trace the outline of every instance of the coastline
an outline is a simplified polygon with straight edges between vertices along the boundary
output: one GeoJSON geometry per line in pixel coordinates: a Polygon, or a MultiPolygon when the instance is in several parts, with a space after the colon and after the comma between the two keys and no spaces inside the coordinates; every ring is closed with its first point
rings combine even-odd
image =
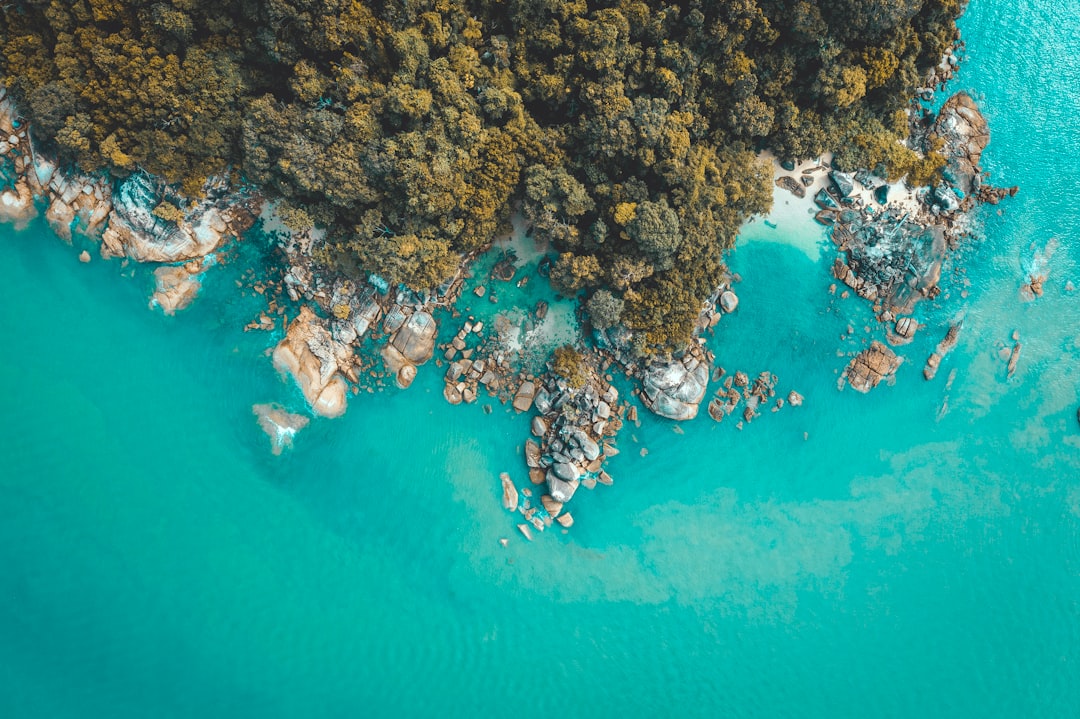
{"type": "MultiPolygon", "coordinates": [[[[285,254],[281,281],[256,277],[252,286],[267,297],[268,309],[244,329],[275,331],[277,315],[283,317],[284,334],[272,349],[274,366],[297,384],[313,415],[336,418],[345,412],[349,394],[381,387],[386,379],[407,390],[422,365],[446,363],[444,398],[452,404],[477,402],[482,386],[491,398],[512,403],[521,412],[538,411],[531,424],[540,447],[528,467],[533,482],[547,485],[546,503],[566,504],[583,475],[590,484],[606,474],[599,463],[618,451],[614,443],[624,419],[636,420],[636,403],[607,401],[613,364],[637,384],[630,394],[645,408],[676,422],[694,419],[712,381],[724,383],[708,406],[711,417],[719,422],[745,401],[740,429],[775,397],[776,376],[766,371],[753,381],[742,371],[727,376],[703,345],[702,331],[737,311],[736,276],[721,284],[699,315],[696,342],[676,356],[651,358],[643,363],[631,355],[625,334],[596,331],[593,338],[558,331],[577,352],[588,377],[579,394],[547,362],[547,367],[525,367],[522,340],[530,337],[551,352],[552,322],[546,319],[553,304],[563,309],[562,327],[572,327],[573,303],[545,294],[532,310],[515,306],[517,321],[504,313],[481,334],[485,323],[471,312],[451,342],[435,346],[443,311],[456,320],[468,284],[479,302],[484,298],[482,281],[468,282],[480,258],[501,251],[503,259],[490,268],[491,304],[499,282],[516,281],[519,290],[535,275],[542,284],[546,249],[531,243],[526,222],[516,213],[511,234],[462,259],[456,274],[430,293],[391,289],[375,274],[362,284],[339,275],[325,275],[311,257],[320,240],[318,229],[289,230],[266,201],[247,190],[228,195],[221,183],[209,182],[207,199],[190,206],[170,222],[157,215],[156,205],[170,200],[168,187],[138,174],[119,184],[116,193],[103,179],[66,175],[34,153],[26,130],[18,131],[10,99],[4,99],[4,121],[18,142],[9,142],[6,152],[14,155],[15,187],[3,195],[7,221],[25,222],[35,213],[35,200],[47,202],[46,218],[60,237],[70,240],[71,229],[101,243],[100,255],[156,263],[157,288],[149,304],[173,315],[198,295],[200,277],[224,243],[239,236],[258,219],[285,254]],[[562,398],[557,406],[580,404],[574,417],[553,409],[550,396],[562,398]],[[290,321],[288,302],[299,308],[290,321]],[[537,470],[547,470],[538,483],[537,470]]],[[[901,181],[885,185],[889,203],[875,217],[872,212],[882,180],[833,172],[830,155],[786,167],[767,151],[758,158],[772,166],[774,207],[768,216],[749,219],[743,241],[766,240],[779,223],[799,223],[823,208],[844,229],[850,221],[842,208],[866,208],[859,217],[872,229],[891,214],[933,225],[941,208],[928,189],[908,188],[901,181]]],[[[879,321],[891,326],[885,337],[892,345],[909,341],[919,325],[909,317],[898,317],[860,275],[874,269],[836,260],[833,271],[837,278],[874,304],[879,321]]],[[[863,392],[892,377],[900,362],[888,346],[878,343],[854,357],[841,377],[863,392]]],[[[976,193],[968,192],[963,206],[945,208],[950,245],[959,242],[976,193]]],[[[513,508],[536,515],[525,519],[540,530],[559,515],[524,501],[513,508]]],[[[931,294],[947,247],[934,246],[937,256],[919,292],[931,294]]],[[[820,231],[798,247],[812,259],[824,249],[820,231]]],[[[276,454],[283,446],[280,423],[265,421],[276,454]]],[[[803,401],[793,389],[772,406],[772,412],[803,401]]],[[[843,238],[837,242],[835,226],[831,233],[841,253],[851,251],[843,238]]],[[[977,178],[979,147],[970,163],[977,178]]],[[[950,345],[929,360],[936,366],[950,345]]],[[[875,260],[890,261],[879,252],[875,260]]]]}

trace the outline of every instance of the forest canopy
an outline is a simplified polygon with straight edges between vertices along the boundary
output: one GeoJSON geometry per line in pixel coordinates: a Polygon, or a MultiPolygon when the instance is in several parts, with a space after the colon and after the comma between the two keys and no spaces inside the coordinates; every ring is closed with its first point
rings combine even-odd
{"type": "Polygon", "coordinates": [[[327,229],[321,260],[350,275],[373,271],[418,289],[432,288],[450,274],[462,254],[484,246],[505,226],[515,204],[559,253],[550,280],[564,294],[586,293],[600,325],[633,328],[643,351],[675,347],[688,341],[697,310],[722,278],[722,256],[745,217],[769,209],[770,171],[754,161],[756,151],[768,147],[785,159],[809,158],[833,148],[838,166],[871,168],[894,177],[920,170],[920,158],[897,142],[908,134],[904,109],[921,77],[954,41],[961,0],[408,0],[24,0],[6,6],[0,18],[0,75],[34,121],[38,140],[50,143],[62,161],[120,176],[144,169],[196,195],[207,176],[228,171],[281,199],[287,213],[327,229]]]}

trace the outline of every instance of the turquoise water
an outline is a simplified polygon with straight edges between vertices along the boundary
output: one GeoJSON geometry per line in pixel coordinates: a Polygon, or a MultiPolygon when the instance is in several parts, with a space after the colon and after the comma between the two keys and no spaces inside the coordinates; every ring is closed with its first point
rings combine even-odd
{"type": "Polygon", "coordinates": [[[0,317],[6,338],[0,377],[0,715],[16,717],[363,716],[543,716],[1068,717],[1080,707],[1080,341],[1080,295],[1064,291],[1067,280],[1080,286],[1080,121],[1080,18],[1048,0],[974,1],[962,24],[969,55],[957,84],[979,97],[994,134],[983,164],[1000,182],[1023,186],[1016,199],[983,213],[986,239],[963,252],[945,282],[950,301],[917,310],[927,328],[906,348],[896,384],[864,396],[834,388],[845,358],[877,332],[864,305],[828,294],[830,255],[806,252],[808,226],[778,224],[779,242],[746,242],[733,256],[742,304],[710,341],[727,369],[770,370],[807,397],[804,406],[765,415],[743,430],[702,417],[681,429],[647,415],[620,437],[623,453],[610,462],[616,486],[578,494],[571,534],[548,532],[527,545],[499,504],[498,471],[525,481],[519,452],[529,420],[503,411],[445,405],[438,369],[424,368],[410,391],[356,397],[341,420],[314,420],[282,457],[274,457],[249,408],[257,402],[301,403],[263,356],[273,337],[239,330],[257,311],[232,285],[239,268],[259,261],[256,243],[245,243],[233,263],[211,271],[197,303],[173,319],[146,310],[150,271],[96,260],[87,266],[39,223],[18,234],[0,227],[0,317]],[[1022,304],[1017,293],[1034,251],[1053,237],[1059,240],[1043,298],[1022,304]],[[921,364],[959,311],[965,328],[934,382],[922,381],[921,364]],[[1009,381],[996,349],[1017,329],[1024,344],[1017,375],[1009,381]]]}

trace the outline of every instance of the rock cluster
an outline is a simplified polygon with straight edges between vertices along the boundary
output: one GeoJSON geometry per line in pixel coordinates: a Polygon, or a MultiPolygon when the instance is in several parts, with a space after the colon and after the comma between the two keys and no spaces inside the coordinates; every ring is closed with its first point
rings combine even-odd
{"type": "Polygon", "coordinates": [[[694,344],[682,357],[665,360],[653,360],[645,369],[642,376],[641,398],[647,408],[659,415],[677,421],[694,419],[705,393],[709,378],[710,360],[698,345],[694,344]]]}
{"type": "MultiPolygon", "coordinates": [[[[769,372],[762,372],[752,381],[744,371],[738,371],[726,377],[708,406],[709,415],[718,422],[735,413],[742,402],[742,419],[737,425],[740,429],[744,422],[748,423],[760,415],[761,409],[772,404],[771,411],[777,412],[787,404],[799,407],[803,402],[803,396],[794,390],[788,393],[786,401],[783,397],[776,398],[777,376],[769,372]]],[[[722,378],[725,374],[724,368],[717,368],[716,379],[722,378]]]]}
{"type": "Polygon", "coordinates": [[[22,226],[37,214],[35,200],[42,200],[47,206],[45,217],[54,231],[66,241],[71,242],[73,224],[83,234],[90,237],[98,237],[111,209],[111,191],[106,179],[59,171],[54,163],[36,153],[26,127],[17,121],[18,112],[4,88],[0,87],[0,160],[10,160],[13,170],[13,187],[0,193],[0,221],[12,222],[22,226]]]}
{"type": "Polygon", "coordinates": [[[527,411],[526,400],[535,392],[532,377],[515,370],[511,355],[500,345],[497,337],[485,337],[483,323],[470,318],[464,322],[450,343],[443,345],[445,358],[449,363],[444,378],[444,398],[452,404],[473,403],[478,399],[481,385],[490,395],[497,396],[504,402],[512,400],[517,411],[527,411]]]}
{"type": "MultiPolygon", "coordinates": [[[[193,206],[162,181],[142,173],[132,174],[114,190],[109,179],[60,170],[54,162],[36,152],[26,128],[17,121],[18,113],[3,87],[0,92],[0,161],[11,161],[13,189],[0,192],[0,220],[23,224],[36,214],[35,200],[46,204],[45,218],[58,236],[71,243],[74,232],[99,241],[102,258],[127,257],[140,262],[178,263],[201,259],[218,248],[226,238],[237,236],[253,224],[261,199],[230,191],[226,180],[210,179],[204,188],[205,197],[193,206]],[[164,201],[170,201],[177,218],[167,221],[153,212],[164,201]]],[[[190,266],[159,268],[156,274],[157,286],[151,306],[160,306],[170,313],[186,306],[198,291],[197,269],[190,266]]]]}
{"type": "Polygon", "coordinates": [[[573,517],[569,511],[564,511],[563,504],[555,500],[549,495],[543,495],[539,506],[533,504],[533,491],[528,488],[523,488],[519,491],[514,485],[508,473],[500,473],[500,480],[502,488],[502,503],[504,508],[511,512],[518,512],[527,522],[516,525],[526,539],[532,540],[532,528],[542,532],[556,522],[564,528],[572,527],[574,523],[573,517]]]}
{"type": "MultiPolygon", "coordinates": [[[[853,175],[832,172],[832,187],[815,198],[833,226],[832,237],[843,257],[835,262],[832,273],[860,296],[872,302],[882,321],[891,322],[897,315],[910,313],[918,299],[937,297],[942,262],[950,248],[960,241],[967,229],[966,213],[979,198],[997,199],[1016,190],[984,191],[979,161],[989,139],[987,124],[971,97],[961,91],[947,100],[935,118],[913,117],[912,140],[928,149],[938,146],[948,162],[938,184],[915,192],[915,204],[887,204],[888,186],[865,170],[853,175]],[[862,188],[869,189],[877,202],[864,204],[862,188]]],[[[899,326],[889,337],[895,344],[911,338],[899,326]]],[[[904,325],[913,332],[916,325],[904,325]]]]}
{"type": "Polygon", "coordinates": [[[832,237],[839,251],[846,254],[847,261],[839,257],[834,261],[833,275],[860,296],[895,315],[909,312],[920,298],[937,296],[941,264],[947,248],[944,230],[936,226],[929,226],[910,220],[908,214],[892,210],[875,213],[863,213],[847,210],[840,214],[840,220],[833,226],[832,237]]]}
{"type": "Polygon", "coordinates": [[[882,380],[892,378],[898,368],[903,361],[888,347],[883,342],[873,341],[870,347],[856,355],[846,367],[839,381],[839,386],[842,390],[845,380],[857,391],[865,393],[879,384],[882,380]]]}
{"type": "Polygon", "coordinates": [[[610,441],[621,427],[626,405],[618,404],[619,392],[594,370],[595,356],[591,356],[589,378],[582,387],[574,388],[565,380],[550,372],[536,386],[533,404],[539,414],[532,419],[532,431],[539,441],[526,440],[525,458],[533,484],[546,484],[548,493],[541,498],[545,512],[557,521],[564,505],[569,502],[581,485],[591,490],[597,483],[612,484],[611,478],[603,469],[603,460],[618,453],[610,441]]]}

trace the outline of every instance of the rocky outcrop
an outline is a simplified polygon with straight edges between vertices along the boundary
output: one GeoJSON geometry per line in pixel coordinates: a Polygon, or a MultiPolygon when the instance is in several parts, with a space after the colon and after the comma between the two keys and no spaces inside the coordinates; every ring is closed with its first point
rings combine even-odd
{"type": "Polygon", "coordinates": [[[243,202],[239,197],[227,195],[225,185],[211,181],[207,183],[206,198],[190,208],[177,210],[181,215],[174,222],[160,217],[153,211],[164,201],[170,201],[177,205],[187,205],[184,201],[171,195],[162,183],[147,175],[140,173],[128,177],[118,188],[113,198],[113,210],[109,216],[109,224],[102,236],[101,254],[104,258],[125,256],[140,262],[176,262],[202,257],[216,250],[227,237],[237,236],[253,224],[258,210],[257,201],[243,202]]]}
{"type": "Polygon", "coordinates": [[[401,325],[396,331],[390,341],[390,346],[399,353],[404,360],[414,365],[420,365],[425,363],[433,357],[437,326],[431,314],[423,310],[412,313],[401,325]]]}
{"type": "MultiPolygon", "coordinates": [[[[897,315],[910,313],[920,299],[938,297],[941,268],[947,253],[965,238],[969,225],[965,214],[979,199],[998,201],[1002,196],[1015,194],[1015,189],[983,192],[980,158],[989,140],[988,124],[971,97],[961,91],[947,100],[935,118],[929,111],[912,114],[910,145],[924,152],[939,152],[947,160],[940,179],[934,186],[917,188],[910,197],[890,204],[887,186],[864,169],[851,175],[832,172],[835,196],[828,193],[817,202],[835,215],[831,238],[845,257],[837,260],[832,273],[860,296],[872,302],[881,321],[891,323],[897,315]]],[[[905,344],[919,326],[908,318],[887,334],[891,344],[905,344]]]]}
{"type": "Polygon", "coordinates": [[[504,472],[500,474],[500,479],[502,491],[502,502],[505,509],[512,512],[517,511],[519,498],[518,492],[511,479],[508,473],[504,472]]]}
{"type": "Polygon", "coordinates": [[[943,153],[947,159],[947,180],[966,197],[973,195],[979,191],[981,170],[979,165],[982,153],[990,140],[988,123],[979,110],[974,100],[966,92],[959,92],[948,99],[943,105],[933,126],[933,134],[944,141],[943,153]]]}
{"type": "Polygon", "coordinates": [[[845,369],[839,384],[842,389],[845,380],[857,391],[865,393],[877,386],[880,382],[893,376],[903,360],[884,344],[875,340],[868,349],[864,350],[854,357],[845,369]]]}
{"type": "Polygon", "coordinates": [[[936,375],[937,370],[945,356],[954,348],[957,343],[960,330],[962,327],[962,321],[951,325],[944,338],[940,341],[935,350],[929,357],[923,371],[924,378],[931,381],[936,375]]]}
{"type": "Polygon", "coordinates": [[[349,365],[350,348],[333,339],[323,320],[305,305],[301,307],[299,316],[290,324],[286,335],[273,351],[274,365],[282,372],[291,375],[299,386],[305,398],[315,413],[327,417],[341,416],[346,408],[346,383],[342,375],[342,369],[349,365]]]}
{"type": "Polygon", "coordinates": [[[155,282],[155,290],[150,301],[150,308],[160,307],[166,315],[170,315],[189,306],[201,288],[200,274],[202,270],[202,264],[198,261],[192,261],[183,265],[158,267],[154,272],[155,282]]]}
{"type": "Polygon", "coordinates": [[[252,408],[259,425],[269,437],[271,442],[271,450],[274,455],[280,455],[284,448],[291,447],[296,434],[308,424],[309,419],[302,415],[288,412],[282,407],[274,402],[267,404],[255,404],[252,408]]]}
{"type": "Polygon", "coordinates": [[[792,177],[784,175],[774,180],[777,186],[790,192],[800,199],[806,196],[806,188],[799,181],[792,177]]]}
{"type": "MultiPolygon", "coordinates": [[[[36,214],[35,200],[46,206],[45,219],[56,234],[70,243],[74,232],[100,240],[102,257],[126,257],[142,262],[174,263],[202,258],[217,248],[228,237],[237,236],[252,225],[259,199],[232,192],[224,179],[209,180],[204,187],[204,199],[192,205],[162,181],[140,172],[127,178],[114,194],[110,178],[59,169],[54,162],[36,152],[26,127],[19,123],[18,113],[3,87],[0,91],[0,161],[12,163],[12,189],[0,191],[0,219],[22,224],[36,214]],[[171,222],[153,212],[164,200],[169,200],[175,217],[171,222]]],[[[158,287],[153,303],[170,312],[186,304],[197,291],[198,282],[175,268],[164,268],[157,273],[158,287]]]]}
{"type": "Polygon", "coordinates": [[[720,306],[724,313],[729,314],[734,312],[737,308],[739,303],[739,299],[733,291],[729,290],[725,290],[720,295],[719,302],[720,306]]]}
{"type": "Polygon", "coordinates": [[[646,407],[658,415],[677,421],[689,420],[696,417],[700,403],[704,397],[709,377],[709,366],[697,352],[688,352],[683,358],[666,361],[655,361],[646,368],[642,380],[642,390],[641,395],[646,407]]]}
{"type": "Polygon", "coordinates": [[[527,412],[532,406],[536,392],[536,386],[533,381],[527,380],[521,384],[515,394],[512,405],[517,412],[527,412]]]}

